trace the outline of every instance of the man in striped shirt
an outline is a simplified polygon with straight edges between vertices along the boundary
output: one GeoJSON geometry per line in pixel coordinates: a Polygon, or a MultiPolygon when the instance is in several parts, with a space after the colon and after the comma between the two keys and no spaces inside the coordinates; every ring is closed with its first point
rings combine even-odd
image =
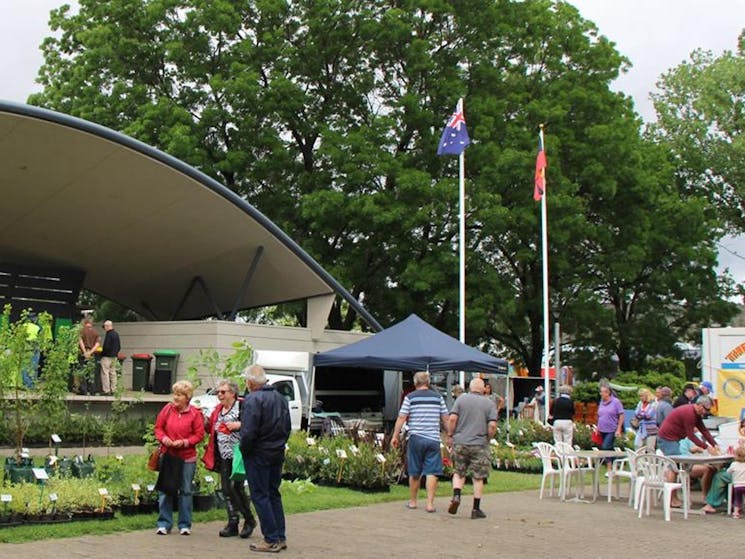
{"type": "Polygon", "coordinates": [[[406,506],[410,509],[417,509],[417,498],[422,476],[426,476],[427,504],[425,509],[431,513],[435,512],[434,500],[438,477],[442,472],[442,461],[440,448],[441,440],[440,433],[442,425],[446,425],[449,415],[442,396],[436,391],[430,388],[430,376],[428,372],[417,372],[414,376],[415,390],[406,395],[402,404],[394,429],[391,442],[395,448],[399,448],[399,437],[403,425],[407,423],[408,431],[407,456],[407,468],[409,476],[410,499],[406,506]]]}

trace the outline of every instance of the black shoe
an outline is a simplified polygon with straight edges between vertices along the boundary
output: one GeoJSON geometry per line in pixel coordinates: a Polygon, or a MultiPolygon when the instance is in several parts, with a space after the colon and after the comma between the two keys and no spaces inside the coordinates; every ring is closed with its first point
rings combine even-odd
{"type": "Polygon", "coordinates": [[[460,503],[460,498],[453,497],[453,498],[450,503],[448,509],[448,513],[452,515],[456,514],[458,510],[460,503]]]}
{"type": "Polygon", "coordinates": [[[252,517],[245,520],[242,528],[240,532],[240,538],[245,539],[249,538],[252,534],[257,525],[256,520],[252,517]]]}
{"type": "Polygon", "coordinates": [[[219,531],[219,537],[234,537],[239,535],[238,526],[238,520],[230,520],[227,525],[223,529],[219,531]]]}
{"type": "Polygon", "coordinates": [[[485,513],[482,510],[478,509],[473,509],[471,512],[471,519],[482,519],[487,517],[485,513]]]}

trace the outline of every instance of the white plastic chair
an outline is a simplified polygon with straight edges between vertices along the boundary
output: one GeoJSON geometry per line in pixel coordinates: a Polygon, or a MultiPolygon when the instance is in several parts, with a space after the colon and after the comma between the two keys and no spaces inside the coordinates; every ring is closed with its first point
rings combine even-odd
{"type": "Polygon", "coordinates": [[[554,445],[562,465],[562,498],[565,500],[571,486],[571,479],[576,476],[578,483],[578,496],[583,498],[584,488],[584,474],[589,473],[594,473],[594,466],[591,458],[580,458],[576,456],[574,447],[564,442],[558,442],[554,445]]]}
{"type": "Polygon", "coordinates": [[[640,485],[638,507],[639,511],[638,515],[640,519],[646,503],[646,515],[650,516],[650,503],[653,491],[662,492],[664,516],[666,521],[670,521],[671,512],[670,501],[673,492],[678,489],[683,489],[683,498],[684,518],[688,518],[688,495],[686,483],[676,482],[670,482],[666,480],[665,475],[666,471],[671,470],[677,472],[678,468],[674,461],[666,457],[653,454],[638,455],[636,460],[638,475],[637,481],[640,485]]]}
{"type": "Polygon", "coordinates": [[[638,504],[637,480],[638,474],[636,460],[639,455],[653,452],[646,447],[642,447],[635,451],[631,449],[626,449],[626,458],[613,461],[612,465],[607,475],[608,479],[608,502],[612,501],[612,487],[614,479],[616,483],[616,495],[620,500],[620,483],[621,479],[629,479],[629,489],[628,504],[636,508],[638,504]]]}
{"type": "Polygon", "coordinates": [[[549,443],[543,442],[533,443],[538,451],[541,459],[543,468],[539,498],[542,499],[546,480],[550,478],[550,494],[553,498],[554,492],[554,480],[557,476],[559,480],[559,497],[563,498],[563,479],[562,462],[554,446],[549,443]]]}

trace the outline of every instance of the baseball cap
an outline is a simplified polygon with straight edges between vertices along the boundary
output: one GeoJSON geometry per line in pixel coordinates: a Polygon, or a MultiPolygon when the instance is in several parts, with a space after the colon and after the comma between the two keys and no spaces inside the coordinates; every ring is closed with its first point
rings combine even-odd
{"type": "Polygon", "coordinates": [[[701,381],[700,387],[704,387],[708,389],[710,392],[713,391],[713,386],[711,382],[709,381],[703,381],[702,383],[701,381]]]}

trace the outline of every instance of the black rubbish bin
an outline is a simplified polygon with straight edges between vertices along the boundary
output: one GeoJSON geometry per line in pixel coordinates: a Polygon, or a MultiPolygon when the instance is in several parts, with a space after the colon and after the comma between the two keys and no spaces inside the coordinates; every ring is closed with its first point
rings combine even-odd
{"type": "Polygon", "coordinates": [[[132,390],[137,391],[146,390],[149,384],[150,372],[150,364],[152,359],[152,355],[146,353],[142,354],[134,354],[131,356],[132,362],[132,390]]]}
{"type": "Polygon", "coordinates": [[[155,368],[153,386],[153,393],[160,394],[167,394],[171,391],[171,387],[176,375],[179,353],[173,350],[156,350],[153,354],[155,358],[155,368]]]}

